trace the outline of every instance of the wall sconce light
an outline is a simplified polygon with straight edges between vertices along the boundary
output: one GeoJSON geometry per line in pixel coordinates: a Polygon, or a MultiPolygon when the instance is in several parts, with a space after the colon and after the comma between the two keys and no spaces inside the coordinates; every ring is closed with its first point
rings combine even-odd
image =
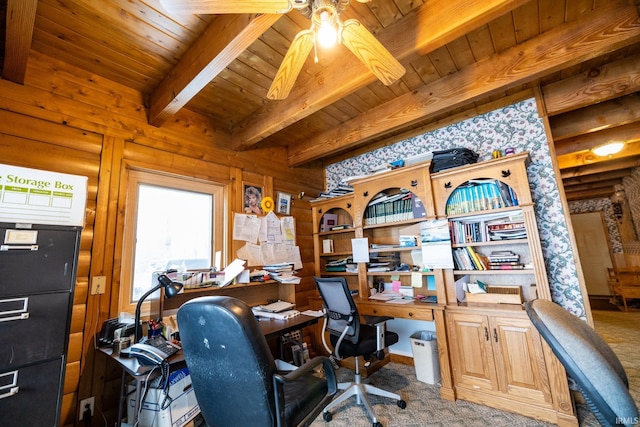
{"type": "Polygon", "coordinates": [[[624,142],[610,142],[596,147],[591,150],[594,154],[598,155],[603,157],[612,155],[617,153],[621,151],[624,146],[624,142]]]}

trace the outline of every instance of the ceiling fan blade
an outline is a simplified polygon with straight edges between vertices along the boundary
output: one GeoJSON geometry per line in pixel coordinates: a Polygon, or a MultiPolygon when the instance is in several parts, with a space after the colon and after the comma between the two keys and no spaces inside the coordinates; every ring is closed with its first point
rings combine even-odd
{"type": "Polygon", "coordinates": [[[160,0],[161,5],[169,12],[188,14],[240,14],[255,13],[276,14],[285,13],[292,9],[292,5],[290,0],[160,0]]]}
{"type": "Polygon", "coordinates": [[[343,44],[359,59],[360,59],[375,76],[386,85],[390,85],[403,76],[406,70],[391,54],[360,22],[355,19],[350,19],[344,22],[341,35],[343,44]]]}
{"type": "Polygon", "coordinates": [[[299,31],[293,40],[278,70],[267,95],[268,99],[285,99],[289,94],[305,61],[314,44],[314,32],[310,29],[299,31]]]}

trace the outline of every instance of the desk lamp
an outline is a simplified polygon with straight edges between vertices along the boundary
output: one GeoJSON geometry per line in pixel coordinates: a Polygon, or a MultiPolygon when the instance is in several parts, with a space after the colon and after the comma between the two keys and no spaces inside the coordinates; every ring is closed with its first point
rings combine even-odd
{"type": "Polygon", "coordinates": [[[139,298],[136,308],[134,321],[135,323],[135,336],[134,343],[138,343],[141,338],[140,313],[142,304],[147,297],[160,288],[164,288],[165,296],[166,298],[170,298],[176,295],[182,288],[183,284],[179,282],[172,281],[166,274],[163,274],[158,277],[158,284],[139,298]]]}

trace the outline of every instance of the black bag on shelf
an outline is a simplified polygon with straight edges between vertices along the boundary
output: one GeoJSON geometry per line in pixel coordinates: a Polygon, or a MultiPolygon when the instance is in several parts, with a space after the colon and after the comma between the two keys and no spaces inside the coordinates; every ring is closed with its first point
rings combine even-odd
{"type": "Polygon", "coordinates": [[[457,147],[450,149],[437,151],[433,151],[433,155],[430,167],[430,172],[433,173],[443,170],[470,164],[477,162],[479,155],[470,149],[457,147]]]}

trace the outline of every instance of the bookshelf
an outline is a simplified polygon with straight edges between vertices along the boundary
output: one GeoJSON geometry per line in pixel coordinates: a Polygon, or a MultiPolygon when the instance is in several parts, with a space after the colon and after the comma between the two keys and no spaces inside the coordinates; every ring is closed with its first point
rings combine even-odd
{"type": "Polygon", "coordinates": [[[447,273],[446,286],[447,304],[445,314],[452,378],[457,397],[502,409],[513,411],[552,423],[573,425],[577,424],[564,369],[541,338],[527,317],[519,298],[506,299],[504,293],[512,291],[526,300],[537,298],[551,299],[526,168],[531,160],[527,152],[436,173],[431,175],[436,217],[448,219],[455,268],[447,273]],[[458,288],[463,280],[502,290],[495,294],[477,294],[484,298],[469,297],[458,288]]]}
{"type": "Polygon", "coordinates": [[[435,322],[442,381],[441,398],[453,400],[460,398],[562,425],[577,425],[565,371],[528,319],[521,304],[502,304],[497,302],[514,300],[503,295],[494,302],[458,302],[455,282],[467,276],[498,289],[504,286],[528,288],[529,292],[521,292],[525,298],[551,298],[527,175],[528,152],[429,174],[429,162],[352,180],[353,194],[312,201],[316,274],[345,276],[352,290],[359,290],[355,300],[362,315],[387,316],[406,319],[431,320],[435,322]],[[453,268],[413,271],[422,250],[420,234],[421,223],[432,220],[444,220],[450,226],[452,240],[445,250],[464,252],[470,257],[463,268],[462,261],[453,268]],[[379,282],[388,283],[398,280],[402,286],[415,285],[414,294],[435,295],[437,302],[400,304],[368,299],[371,291],[379,282]],[[352,238],[367,239],[370,260],[381,258],[381,271],[372,271],[371,263],[357,262],[355,272],[326,272],[326,264],[351,256],[352,238]],[[321,230],[322,215],[336,214],[335,221],[353,225],[345,230],[321,230]],[[331,253],[322,252],[325,239],[333,240],[331,253]],[[386,263],[394,266],[387,271],[386,263]]]}
{"type": "MultiPolygon", "coordinates": [[[[478,280],[489,285],[521,287],[525,300],[537,298],[551,299],[546,270],[543,259],[526,169],[530,161],[528,153],[521,153],[438,173],[431,175],[437,215],[449,219],[455,268],[452,273],[454,279],[448,283],[448,295],[456,295],[455,280],[468,275],[471,282],[478,280]],[[501,201],[489,202],[499,196],[501,201]]],[[[449,298],[449,303],[456,304],[456,299],[449,298]]]]}
{"type": "Polygon", "coordinates": [[[312,201],[312,215],[314,227],[313,233],[315,265],[315,275],[321,277],[338,276],[345,277],[350,288],[354,290],[358,289],[358,276],[357,265],[353,264],[351,241],[355,236],[355,231],[353,217],[353,192],[329,198],[321,199],[312,201]],[[353,265],[355,270],[351,271],[353,265]]]}

